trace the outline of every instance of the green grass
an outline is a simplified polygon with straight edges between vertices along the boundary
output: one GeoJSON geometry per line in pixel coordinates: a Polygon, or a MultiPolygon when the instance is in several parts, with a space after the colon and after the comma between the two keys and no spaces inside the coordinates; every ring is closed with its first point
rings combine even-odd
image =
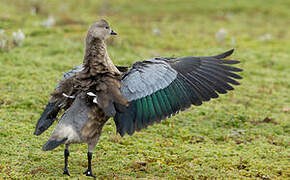
{"type": "MultiPolygon", "coordinates": [[[[84,50],[84,38],[88,26],[96,20],[102,18],[107,19],[113,28],[120,35],[109,40],[109,53],[115,64],[128,65],[135,61],[158,56],[192,56],[213,55],[232,49],[231,38],[235,39],[235,52],[232,58],[241,60],[239,67],[243,68],[241,86],[236,87],[236,90],[204,104],[199,107],[192,107],[188,110],[161,123],[133,135],[122,138],[117,135],[113,119],[107,123],[96,149],[93,160],[93,170],[99,179],[133,179],[137,178],[160,179],[256,179],[289,179],[290,154],[289,150],[290,134],[289,113],[284,109],[290,107],[290,35],[289,31],[290,1],[282,0],[221,1],[215,0],[202,1],[186,0],[163,0],[137,1],[127,0],[99,1],[55,0],[46,2],[40,1],[0,0],[0,27],[11,37],[12,32],[22,28],[27,38],[22,46],[0,51],[0,178],[16,179],[21,178],[48,178],[57,179],[66,177],[62,175],[63,161],[63,146],[50,152],[41,151],[42,144],[48,139],[53,127],[39,137],[33,136],[34,127],[52,91],[61,77],[62,73],[81,63],[84,50]],[[221,27],[228,30],[226,41],[222,44],[217,42],[215,34],[221,27]],[[50,28],[42,28],[40,22],[52,14],[56,20],[56,25],[50,28]],[[39,6],[38,15],[30,15],[31,6],[39,6]],[[272,35],[271,40],[260,41],[259,37],[268,33],[272,35]],[[157,36],[152,33],[153,28],[159,28],[162,36],[157,36]]],[[[85,145],[71,145],[71,155],[69,159],[69,169],[73,178],[86,178],[82,174],[87,165],[86,153],[87,149],[85,145]]]]}

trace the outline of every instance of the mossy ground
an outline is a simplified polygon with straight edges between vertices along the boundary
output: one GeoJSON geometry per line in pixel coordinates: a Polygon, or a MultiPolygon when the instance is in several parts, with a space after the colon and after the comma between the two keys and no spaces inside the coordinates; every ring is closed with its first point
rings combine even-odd
{"type": "MultiPolygon", "coordinates": [[[[62,175],[63,161],[63,146],[49,152],[41,152],[41,146],[48,138],[53,128],[39,137],[33,136],[34,126],[47,102],[50,93],[63,73],[82,62],[85,34],[88,27],[94,21],[103,17],[108,20],[119,35],[108,41],[110,55],[116,64],[128,65],[135,61],[158,56],[190,56],[215,55],[235,47],[233,58],[241,60],[239,67],[245,69],[241,74],[244,78],[236,90],[204,104],[199,107],[194,107],[161,123],[130,136],[120,137],[116,134],[113,119],[107,123],[95,152],[93,160],[93,170],[99,179],[133,179],[137,178],[156,179],[255,179],[289,179],[290,154],[289,149],[290,135],[289,115],[290,99],[290,35],[289,31],[290,1],[284,0],[219,1],[215,0],[200,1],[186,0],[166,0],[133,1],[129,0],[97,1],[92,0],[88,1],[66,0],[38,1],[0,0],[0,29],[5,29],[10,38],[12,32],[21,29],[27,35],[23,46],[0,51],[0,178],[36,178],[49,178],[53,179],[66,178],[62,175]],[[224,43],[216,42],[215,33],[221,28],[227,29],[228,33],[224,43]],[[50,28],[43,28],[40,23],[51,14],[56,20],[56,25],[50,28]],[[272,38],[263,41],[260,37],[269,33],[272,38]],[[39,10],[35,16],[30,13],[33,6],[39,10]],[[157,28],[162,35],[155,35],[152,31],[157,28]],[[235,44],[231,44],[234,37],[235,44]]],[[[69,167],[72,178],[87,178],[81,173],[86,170],[87,163],[86,154],[87,150],[86,145],[72,145],[69,167]]]]}

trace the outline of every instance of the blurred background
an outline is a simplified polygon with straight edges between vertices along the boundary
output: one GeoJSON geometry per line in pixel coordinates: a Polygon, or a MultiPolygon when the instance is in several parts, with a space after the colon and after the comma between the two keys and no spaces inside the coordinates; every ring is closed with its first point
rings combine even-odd
{"type": "MultiPolygon", "coordinates": [[[[259,178],[264,179],[289,178],[289,155],[290,67],[290,0],[206,0],[202,1],[194,0],[111,0],[82,0],[52,0],[48,1],[38,0],[0,0],[0,157],[0,178],[62,178],[63,150],[59,148],[51,152],[41,152],[41,146],[49,136],[49,131],[39,137],[32,136],[34,126],[52,91],[64,72],[82,63],[84,49],[84,39],[89,25],[102,18],[107,20],[118,35],[107,40],[110,58],[118,65],[129,65],[138,60],[143,60],[158,56],[168,57],[216,55],[232,48],[236,50],[232,58],[241,60],[239,67],[244,68],[242,84],[229,94],[198,107],[193,107],[188,111],[138,133],[131,137],[120,138],[115,132],[115,128],[112,119],[108,122],[93,159],[94,171],[100,179],[133,179],[137,178],[160,179],[170,179],[259,178]]],[[[84,178],[81,173],[86,167],[86,145],[73,145],[69,165],[73,177],[84,178]]]]}

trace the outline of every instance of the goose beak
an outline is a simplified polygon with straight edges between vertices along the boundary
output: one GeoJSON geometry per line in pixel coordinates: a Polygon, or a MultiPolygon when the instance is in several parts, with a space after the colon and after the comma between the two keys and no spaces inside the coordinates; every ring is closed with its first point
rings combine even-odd
{"type": "Polygon", "coordinates": [[[112,35],[116,35],[118,34],[114,31],[112,29],[110,34],[112,35]]]}

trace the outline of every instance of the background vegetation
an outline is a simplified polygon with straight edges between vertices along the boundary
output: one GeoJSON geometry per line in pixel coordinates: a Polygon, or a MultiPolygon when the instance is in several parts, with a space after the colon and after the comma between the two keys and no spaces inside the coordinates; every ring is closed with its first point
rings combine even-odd
{"type": "MultiPolygon", "coordinates": [[[[0,51],[0,178],[36,178],[67,178],[62,175],[63,163],[63,147],[58,148],[50,152],[41,152],[41,146],[48,138],[52,128],[39,137],[33,136],[34,126],[47,102],[50,93],[54,88],[64,72],[81,63],[84,49],[84,39],[88,26],[96,20],[103,18],[107,19],[113,28],[119,35],[110,39],[108,43],[110,56],[116,64],[128,65],[135,61],[158,56],[191,56],[214,55],[233,48],[237,49],[232,58],[241,60],[239,67],[244,68],[242,84],[236,90],[204,104],[199,107],[194,107],[168,120],[130,136],[120,137],[116,133],[113,120],[108,121],[93,157],[93,170],[99,179],[133,179],[137,178],[156,179],[234,179],[283,179],[290,178],[289,172],[290,156],[289,149],[290,135],[289,113],[290,103],[290,47],[289,21],[290,17],[290,0],[264,0],[238,1],[226,0],[222,1],[214,0],[199,1],[195,0],[125,0],[101,1],[55,0],[48,1],[28,0],[0,0],[0,29],[4,29],[8,39],[7,46],[0,51]],[[12,42],[12,32],[22,29],[26,37],[22,46],[15,47],[12,42]],[[45,24],[50,16],[56,23],[45,24]],[[215,34],[223,27],[222,33],[215,34]]],[[[70,175],[75,178],[87,178],[81,173],[86,170],[87,163],[86,154],[87,150],[86,145],[72,145],[69,161],[70,175]]]]}

